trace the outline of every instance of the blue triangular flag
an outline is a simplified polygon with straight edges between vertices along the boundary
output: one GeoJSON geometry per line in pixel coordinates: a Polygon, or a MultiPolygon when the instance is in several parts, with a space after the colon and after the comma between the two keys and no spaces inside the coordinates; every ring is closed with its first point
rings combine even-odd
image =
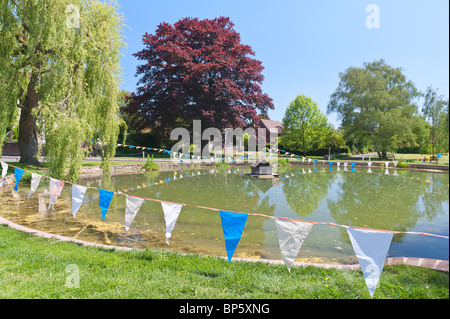
{"type": "Polygon", "coordinates": [[[232,257],[239,242],[248,217],[249,216],[245,214],[233,213],[225,211],[220,211],[220,215],[221,219],[227,253],[229,264],[231,261],[232,257]]]}
{"type": "Polygon", "coordinates": [[[111,202],[112,198],[114,194],[113,192],[101,189],[97,189],[99,190],[99,205],[102,211],[102,215],[103,221],[104,223],[105,219],[106,213],[111,202]]]}
{"type": "Polygon", "coordinates": [[[314,165],[318,164],[317,163],[317,160],[314,160],[314,165]]]}
{"type": "Polygon", "coordinates": [[[16,183],[16,184],[14,188],[15,191],[18,191],[18,185],[20,180],[22,176],[24,171],[22,169],[16,168],[15,167],[14,172],[16,183]]]}

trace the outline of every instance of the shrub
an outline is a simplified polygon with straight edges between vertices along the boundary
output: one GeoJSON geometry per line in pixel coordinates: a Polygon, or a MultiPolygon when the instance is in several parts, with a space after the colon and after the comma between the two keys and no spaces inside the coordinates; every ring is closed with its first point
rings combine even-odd
{"type": "Polygon", "coordinates": [[[407,168],[407,164],[406,160],[399,160],[397,164],[397,167],[400,168],[407,168]]]}
{"type": "Polygon", "coordinates": [[[160,169],[159,165],[154,161],[153,154],[151,158],[147,155],[147,159],[146,163],[142,166],[143,169],[147,171],[155,171],[160,169]]]}
{"type": "Polygon", "coordinates": [[[230,166],[224,161],[226,160],[222,160],[222,161],[215,164],[216,168],[221,168],[228,169],[230,166]]]}
{"type": "Polygon", "coordinates": [[[288,166],[289,164],[289,163],[288,159],[283,158],[279,158],[276,160],[272,160],[271,159],[270,164],[273,164],[283,166],[288,166]]]}

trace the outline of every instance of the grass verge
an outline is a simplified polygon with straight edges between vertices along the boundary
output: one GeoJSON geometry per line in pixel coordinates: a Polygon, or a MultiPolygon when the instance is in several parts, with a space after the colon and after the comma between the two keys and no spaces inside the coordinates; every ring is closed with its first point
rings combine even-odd
{"type": "MultiPolygon", "coordinates": [[[[0,298],[5,299],[41,298],[50,299],[58,298],[65,299],[75,298],[86,299],[96,298],[109,299],[145,298],[178,299],[278,299],[282,298],[297,299],[347,299],[370,298],[361,272],[305,267],[293,268],[289,274],[285,266],[246,262],[229,262],[217,257],[193,255],[184,255],[167,251],[118,251],[82,246],[76,244],[38,237],[0,225],[0,298]],[[66,281],[69,275],[65,269],[70,265],[76,265],[79,270],[79,288],[66,288],[66,281]]],[[[374,298],[386,299],[449,299],[449,277],[448,273],[404,265],[385,266],[374,298]]]]}

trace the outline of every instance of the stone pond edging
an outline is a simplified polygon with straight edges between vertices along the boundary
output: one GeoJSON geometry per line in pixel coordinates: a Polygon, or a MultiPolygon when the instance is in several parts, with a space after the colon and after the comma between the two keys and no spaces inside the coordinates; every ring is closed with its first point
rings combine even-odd
{"type": "MultiPolygon", "coordinates": [[[[70,242],[85,246],[96,247],[110,250],[127,251],[135,250],[139,252],[139,249],[134,248],[108,245],[90,242],[37,230],[20,225],[10,221],[1,216],[0,217],[0,225],[4,225],[16,230],[24,232],[44,238],[58,240],[64,242],[70,242]]],[[[389,257],[391,258],[386,258],[385,265],[393,265],[402,264],[433,269],[438,271],[449,272],[449,262],[450,261],[424,258],[408,257],[389,257]]],[[[294,262],[293,266],[300,267],[312,266],[329,269],[332,268],[339,270],[359,270],[360,268],[359,264],[350,265],[330,264],[313,263],[303,262],[294,262]]],[[[233,261],[256,262],[261,262],[273,264],[284,264],[283,260],[253,259],[234,257],[233,261]]],[[[227,257],[220,256],[219,258],[227,259],[227,257]]]]}

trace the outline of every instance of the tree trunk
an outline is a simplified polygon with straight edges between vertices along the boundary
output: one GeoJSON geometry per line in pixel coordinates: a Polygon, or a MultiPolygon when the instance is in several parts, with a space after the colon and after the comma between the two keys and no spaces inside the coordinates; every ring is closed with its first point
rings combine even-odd
{"type": "Polygon", "coordinates": [[[387,159],[387,152],[385,151],[377,151],[378,156],[380,160],[384,160],[387,159]]]}
{"type": "Polygon", "coordinates": [[[31,113],[31,109],[24,106],[21,110],[19,124],[19,128],[18,145],[20,153],[20,163],[33,164],[38,164],[39,162],[36,157],[38,150],[38,143],[36,134],[34,129],[35,127],[36,121],[35,117],[31,113]]]}
{"type": "MultiPolygon", "coordinates": [[[[39,81],[39,75],[35,72],[33,72],[28,85],[24,102],[21,106],[21,111],[19,123],[19,128],[18,145],[21,158],[20,159],[20,163],[33,164],[40,164],[36,156],[38,152],[38,142],[35,130],[36,119],[32,114],[33,109],[38,107],[39,98],[36,91],[36,87],[39,81]]],[[[41,65],[37,62],[37,69],[41,65]]]]}

